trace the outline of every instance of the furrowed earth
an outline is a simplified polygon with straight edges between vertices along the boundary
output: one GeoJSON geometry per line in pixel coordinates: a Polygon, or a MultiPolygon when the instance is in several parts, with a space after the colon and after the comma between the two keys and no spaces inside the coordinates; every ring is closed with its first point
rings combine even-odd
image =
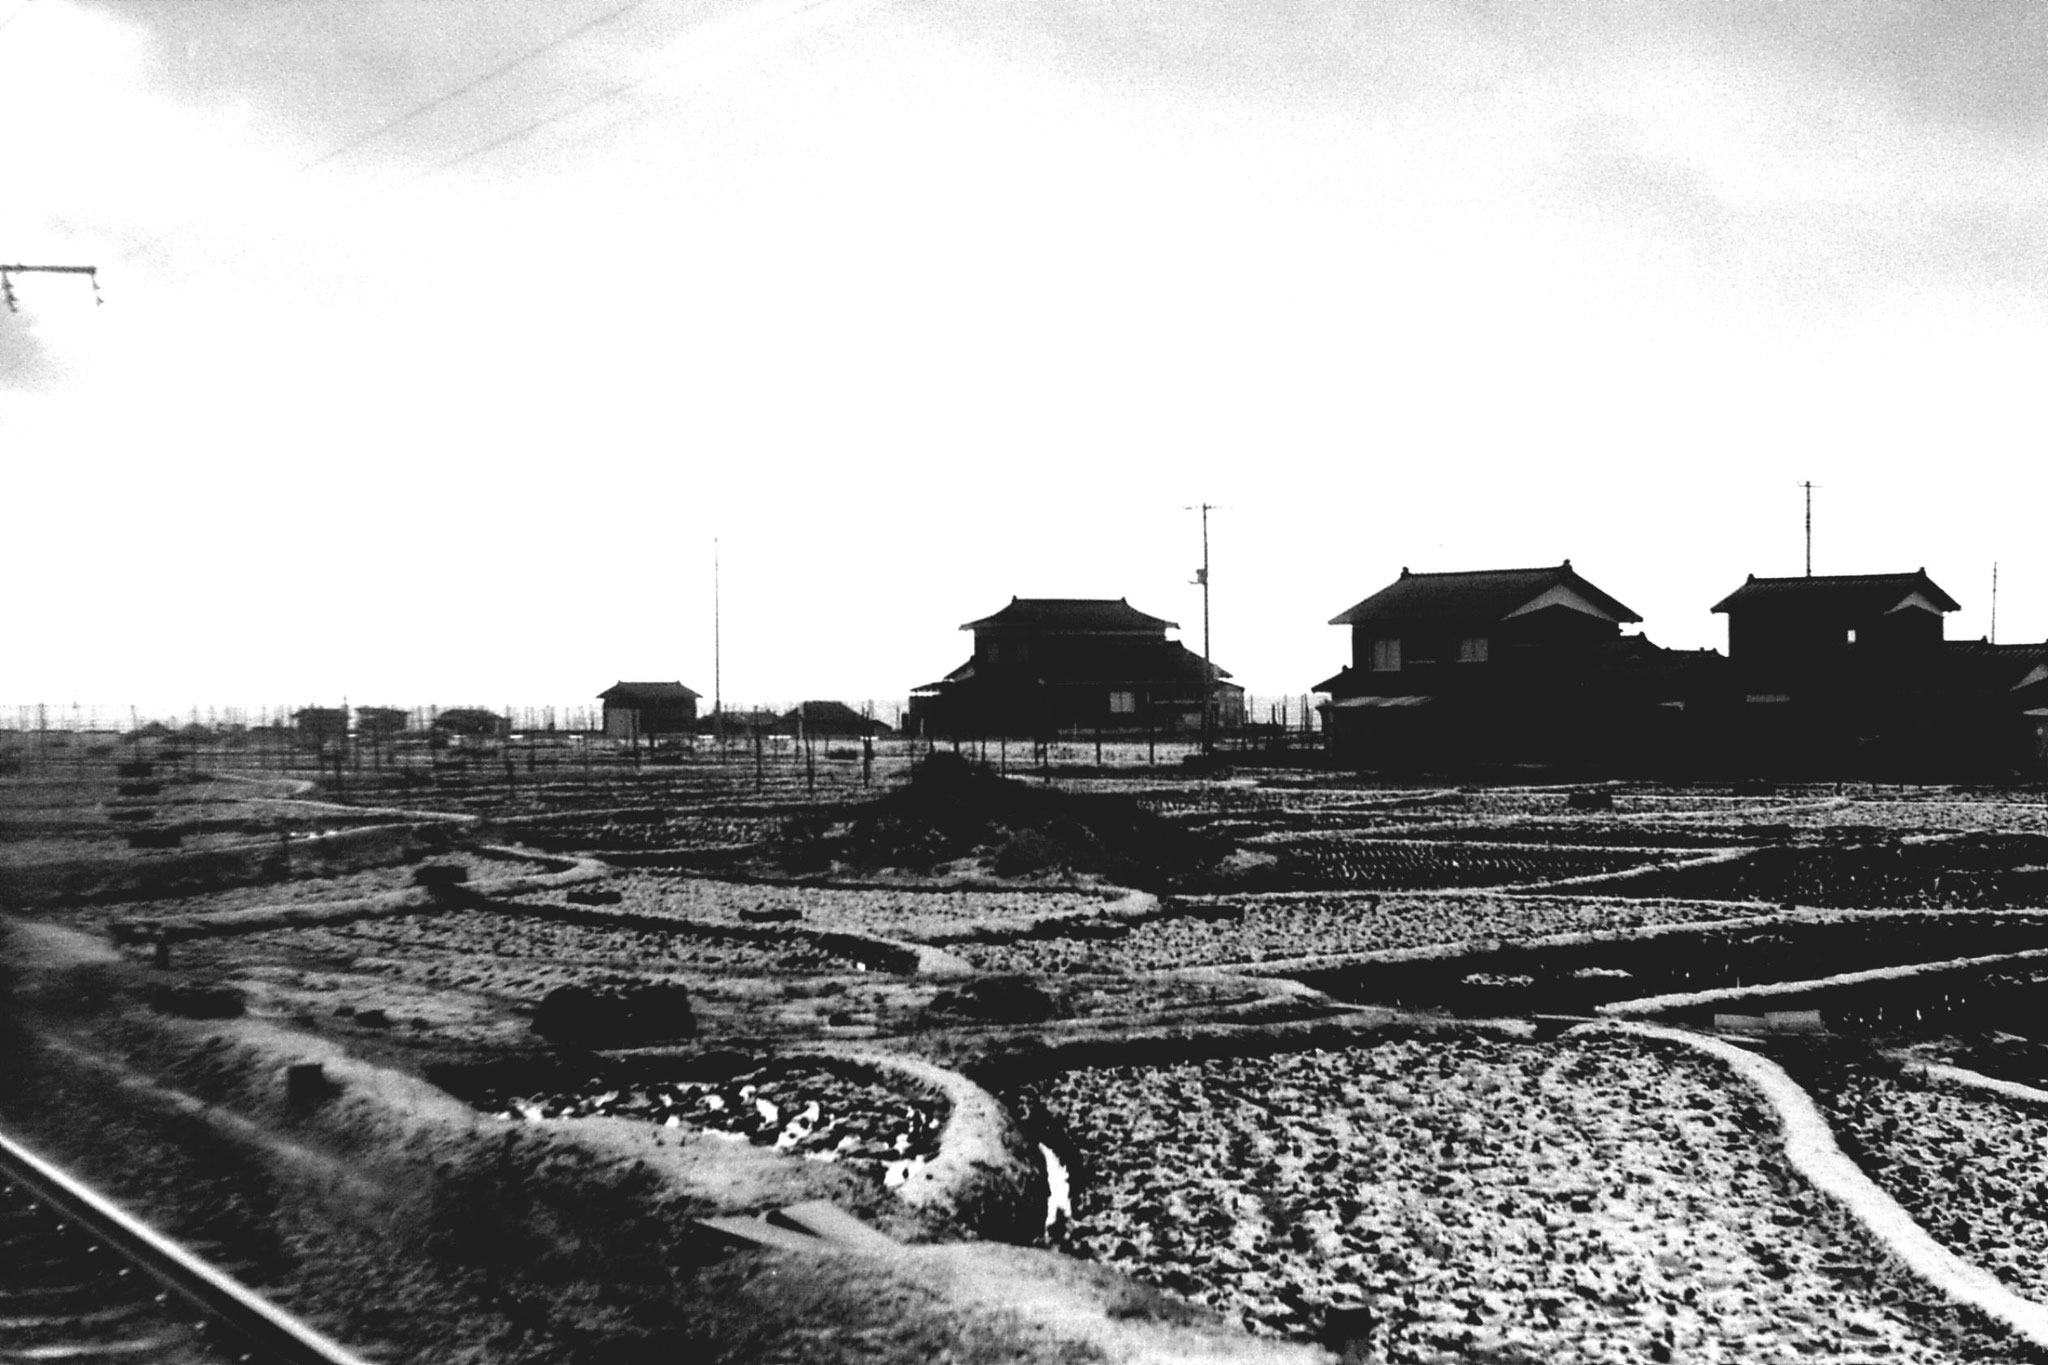
{"type": "Polygon", "coordinates": [[[166,754],[145,741],[0,764],[1,1124],[107,1186],[328,1331],[384,1361],[1343,1360],[1364,1361],[2041,1360],[2048,1350],[2048,1205],[2037,1159],[2048,1117],[2048,801],[2039,790],[1817,786],[1390,786],[1301,769],[1164,764],[1077,747],[1007,779],[945,751],[813,758],[611,752],[539,744],[388,753],[368,768],[304,767],[220,742],[166,754]],[[1731,1045],[1811,1102],[1802,1110],[1728,1060],[1731,1045]],[[1826,1172],[1815,1135],[1868,1179],[1860,1194],[1826,1172]]]}

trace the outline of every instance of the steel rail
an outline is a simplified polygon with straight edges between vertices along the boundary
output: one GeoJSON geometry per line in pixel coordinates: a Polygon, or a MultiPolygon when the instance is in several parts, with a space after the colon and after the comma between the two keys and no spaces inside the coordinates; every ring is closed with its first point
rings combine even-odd
{"type": "Polygon", "coordinates": [[[25,1189],[212,1320],[232,1330],[264,1360],[297,1365],[373,1365],[368,1360],[282,1310],[177,1243],[160,1234],[44,1158],[0,1132],[0,1175],[25,1189]]]}

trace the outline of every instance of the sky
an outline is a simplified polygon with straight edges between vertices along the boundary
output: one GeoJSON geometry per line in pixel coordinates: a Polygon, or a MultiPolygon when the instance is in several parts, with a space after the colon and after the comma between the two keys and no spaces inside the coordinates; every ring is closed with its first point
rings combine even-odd
{"type": "Polygon", "coordinates": [[[1257,697],[1299,696],[1347,661],[1335,615],[1400,573],[1572,563],[1673,648],[1725,647],[1717,602],[1748,576],[1802,573],[1808,481],[1816,573],[1927,571],[1959,602],[1950,638],[1987,636],[2010,642],[2048,639],[2041,364],[2048,345],[2048,10],[2027,0],[1598,0],[1545,6],[1467,0],[0,0],[0,263],[95,264],[99,279],[21,274],[0,323],[1,725],[36,701],[170,712],[255,704],[586,705],[615,679],[679,679],[730,706],[830,697],[889,706],[967,657],[961,626],[1019,596],[1125,597],[1201,649],[1202,503],[1209,512],[1212,655],[1257,697]]]}

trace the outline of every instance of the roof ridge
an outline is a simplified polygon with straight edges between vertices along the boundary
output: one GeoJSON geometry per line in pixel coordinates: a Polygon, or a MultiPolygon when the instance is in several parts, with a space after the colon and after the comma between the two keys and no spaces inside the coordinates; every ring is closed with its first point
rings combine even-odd
{"type": "Polygon", "coordinates": [[[1926,570],[1922,567],[1914,570],[1856,574],[1809,574],[1772,577],[1760,577],[1751,573],[1748,581],[1763,583],[1828,582],[1871,582],[1883,580],[1926,578],[1926,570]]]}
{"type": "Polygon", "coordinates": [[[1404,565],[1402,572],[1402,577],[1442,577],[1487,575],[1498,576],[1565,571],[1576,572],[1568,559],[1559,565],[1545,565],[1522,568],[1437,571],[1412,571],[1404,565]]]}

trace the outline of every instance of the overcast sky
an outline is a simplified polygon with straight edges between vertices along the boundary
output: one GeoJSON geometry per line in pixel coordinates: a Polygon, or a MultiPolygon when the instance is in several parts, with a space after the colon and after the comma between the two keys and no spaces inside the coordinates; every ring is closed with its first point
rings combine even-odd
{"type": "Polygon", "coordinates": [[[77,277],[19,277],[20,313],[0,316],[1,567],[10,583],[0,705],[582,703],[618,678],[678,679],[713,692],[713,539],[721,555],[725,700],[897,700],[966,657],[960,625],[1018,596],[1124,596],[1201,648],[1199,502],[1211,513],[1214,656],[1256,695],[1300,694],[1346,661],[1345,632],[1324,622],[1400,572],[1572,562],[1673,647],[1724,646],[1713,604],[1746,577],[1802,571],[1802,480],[1813,480],[1816,572],[1927,570],[1961,603],[1950,638],[1986,635],[1997,560],[2001,641],[2048,637],[2043,362],[2048,353],[2048,8],[2028,0],[1529,4],[1445,0],[568,0],[0,0],[0,263],[97,264],[105,305],[77,277]]]}

